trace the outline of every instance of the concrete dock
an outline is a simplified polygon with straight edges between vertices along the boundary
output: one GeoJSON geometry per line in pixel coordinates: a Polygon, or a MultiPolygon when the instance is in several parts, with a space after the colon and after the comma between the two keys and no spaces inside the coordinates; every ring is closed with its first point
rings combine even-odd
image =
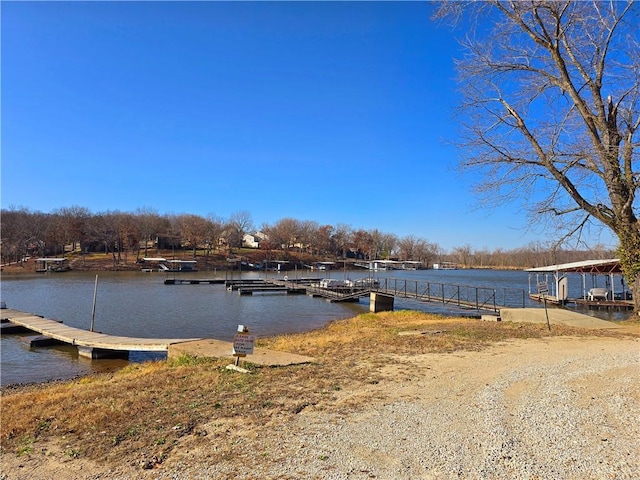
{"type": "MultiPolygon", "coordinates": [[[[609,321],[603,320],[569,310],[557,308],[547,308],[550,324],[562,325],[590,329],[616,329],[623,328],[623,326],[609,321]]],[[[502,308],[500,311],[500,317],[502,321],[533,323],[541,323],[546,324],[545,308],[502,308]]]]}
{"type": "MultiPolygon", "coordinates": [[[[1,309],[1,319],[4,324],[10,323],[27,331],[36,333],[43,337],[59,341],[77,347],[80,356],[95,359],[108,357],[113,354],[122,355],[126,352],[133,351],[155,351],[166,352],[171,344],[186,341],[197,340],[193,338],[141,338],[110,335],[69,326],[57,320],[49,319],[33,314],[12,309],[1,309]]],[[[2,327],[2,334],[21,333],[19,330],[2,327]]],[[[44,339],[40,337],[33,346],[44,343],[44,339]]]]}

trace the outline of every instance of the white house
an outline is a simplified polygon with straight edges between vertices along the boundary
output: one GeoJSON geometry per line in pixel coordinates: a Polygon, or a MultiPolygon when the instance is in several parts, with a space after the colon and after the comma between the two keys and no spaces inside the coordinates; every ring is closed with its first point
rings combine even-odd
{"type": "Polygon", "coordinates": [[[245,234],[243,237],[242,246],[248,248],[260,248],[260,242],[268,238],[268,236],[262,232],[256,232],[252,234],[245,234]]]}

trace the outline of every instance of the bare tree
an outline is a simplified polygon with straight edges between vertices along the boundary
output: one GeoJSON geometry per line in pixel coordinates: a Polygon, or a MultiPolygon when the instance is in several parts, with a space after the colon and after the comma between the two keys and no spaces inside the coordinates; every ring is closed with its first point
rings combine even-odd
{"type": "Polygon", "coordinates": [[[415,250],[415,259],[423,263],[427,267],[433,263],[434,259],[440,255],[441,251],[441,247],[436,243],[429,242],[423,239],[418,239],[415,250]]]}
{"type": "Polygon", "coordinates": [[[118,234],[115,221],[115,213],[109,212],[104,212],[94,215],[89,223],[90,236],[96,244],[100,244],[103,248],[105,254],[112,253],[114,266],[118,263],[115,254],[117,244],[118,234]]]}
{"type": "Polygon", "coordinates": [[[122,263],[126,264],[128,260],[128,251],[135,249],[139,246],[141,238],[139,230],[139,226],[135,216],[132,213],[115,211],[109,214],[111,222],[116,234],[116,252],[114,252],[114,267],[122,263]],[[117,258],[115,255],[117,252],[117,258]]]}
{"type": "Polygon", "coordinates": [[[19,209],[12,207],[1,211],[1,222],[2,226],[1,233],[1,257],[3,263],[8,263],[13,261],[21,263],[23,259],[29,250],[29,245],[34,234],[32,227],[33,222],[31,220],[33,215],[28,209],[24,208],[19,209]]]}
{"type": "Polygon", "coordinates": [[[343,224],[338,224],[334,229],[332,237],[332,241],[335,245],[337,249],[336,253],[340,255],[342,258],[346,258],[347,249],[352,241],[353,231],[350,225],[343,224]]]}
{"type": "Polygon", "coordinates": [[[244,235],[250,231],[253,227],[253,223],[251,215],[248,211],[240,211],[231,215],[226,227],[225,236],[231,253],[233,248],[241,248],[244,235]]]}
{"type": "Polygon", "coordinates": [[[362,229],[358,229],[353,232],[353,244],[357,251],[358,256],[364,259],[370,259],[373,249],[373,238],[370,232],[362,229]]]}
{"type": "Polygon", "coordinates": [[[394,234],[388,233],[384,233],[381,237],[381,258],[391,259],[389,258],[396,253],[396,248],[398,241],[398,237],[394,234]]]}
{"type": "Polygon", "coordinates": [[[207,253],[212,249],[214,250],[218,248],[225,226],[223,220],[214,214],[208,214],[207,217],[208,225],[208,229],[206,237],[207,253]]]}
{"type": "Polygon", "coordinates": [[[317,233],[314,239],[315,250],[317,254],[326,254],[333,251],[332,245],[333,245],[332,239],[333,235],[334,227],[330,225],[323,225],[318,228],[317,233]]]}
{"type": "Polygon", "coordinates": [[[371,256],[372,259],[381,259],[385,258],[388,259],[395,251],[398,241],[398,237],[394,234],[380,232],[378,229],[373,229],[370,233],[372,245],[371,248],[372,249],[371,256]]]}
{"type": "Polygon", "coordinates": [[[247,211],[240,211],[231,215],[230,219],[230,223],[243,235],[247,233],[253,229],[253,222],[251,214],[247,211]]]}
{"type": "Polygon", "coordinates": [[[313,254],[314,250],[316,247],[316,238],[318,234],[319,226],[318,222],[309,220],[305,220],[300,222],[300,242],[304,247],[305,251],[313,254]]]}
{"type": "Polygon", "coordinates": [[[397,243],[398,249],[398,253],[400,260],[415,260],[415,252],[418,240],[414,235],[409,235],[399,239],[397,243]]]}
{"type": "Polygon", "coordinates": [[[471,259],[472,253],[472,248],[469,244],[465,244],[465,245],[454,247],[451,254],[457,263],[465,267],[470,266],[471,259]]]}
{"type": "Polygon", "coordinates": [[[276,247],[282,249],[287,260],[289,259],[289,252],[291,247],[297,242],[302,232],[301,222],[292,218],[283,218],[270,227],[267,227],[265,232],[276,247]]]}
{"type": "Polygon", "coordinates": [[[200,244],[204,244],[210,229],[210,225],[209,221],[202,217],[194,214],[183,214],[178,216],[178,222],[180,229],[180,236],[184,243],[189,245],[192,249],[193,259],[195,259],[198,245],[200,244]]]}
{"type": "Polygon", "coordinates": [[[580,244],[588,228],[608,228],[617,236],[622,267],[633,289],[636,311],[640,314],[640,230],[636,197],[640,181],[637,132],[640,125],[640,50],[638,36],[640,8],[631,1],[493,1],[486,2],[444,2],[435,17],[455,19],[465,13],[483,13],[463,44],[467,52],[458,65],[462,90],[462,137],[460,142],[467,154],[462,166],[481,172],[483,180],[479,188],[485,199],[502,202],[506,199],[522,201],[535,221],[549,221],[559,245],[572,238],[580,244]],[[496,23],[487,26],[488,17],[496,23]]]}
{"type": "MultiPolygon", "coordinates": [[[[156,241],[159,233],[166,230],[168,221],[159,215],[155,209],[147,207],[144,207],[136,209],[136,215],[138,222],[140,233],[144,246],[144,257],[148,257],[148,247],[150,243],[156,241]]],[[[139,257],[139,251],[136,256],[139,257]]]]}

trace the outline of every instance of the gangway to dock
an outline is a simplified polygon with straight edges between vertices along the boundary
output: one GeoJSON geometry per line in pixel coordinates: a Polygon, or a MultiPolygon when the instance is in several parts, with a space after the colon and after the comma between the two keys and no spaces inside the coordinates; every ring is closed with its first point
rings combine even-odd
{"type": "Polygon", "coordinates": [[[133,351],[167,352],[170,345],[190,341],[199,340],[199,338],[146,338],[117,336],[90,331],[65,325],[57,320],[48,319],[33,314],[11,309],[2,309],[1,314],[2,322],[9,322],[15,325],[21,326],[28,330],[73,346],[78,347],[78,355],[94,359],[105,357],[118,352],[122,353],[133,351]]]}
{"type": "MultiPolygon", "coordinates": [[[[322,297],[334,302],[351,301],[356,301],[373,293],[399,298],[427,303],[441,303],[463,309],[470,309],[498,313],[502,307],[525,308],[526,294],[525,289],[517,288],[495,288],[459,285],[392,278],[383,278],[373,282],[325,288],[316,283],[302,285],[298,282],[295,286],[306,290],[307,295],[322,297]]],[[[294,284],[288,281],[280,280],[270,280],[275,284],[293,288],[294,284]]]]}
{"type": "Polygon", "coordinates": [[[501,307],[524,308],[526,300],[526,291],[521,288],[498,288],[471,286],[424,281],[408,280],[392,278],[380,279],[379,285],[374,291],[399,298],[431,303],[440,303],[454,306],[460,308],[499,312],[501,307]]]}

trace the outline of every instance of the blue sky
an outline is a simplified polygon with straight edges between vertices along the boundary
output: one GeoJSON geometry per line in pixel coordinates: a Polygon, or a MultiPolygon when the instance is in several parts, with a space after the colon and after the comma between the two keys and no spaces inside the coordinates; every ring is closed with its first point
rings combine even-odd
{"type": "Polygon", "coordinates": [[[214,214],[225,219],[239,211],[249,211],[257,227],[287,217],[422,237],[447,249],[466,244],[479,248],[515,248],[544,238],[526,229],[526,218],[517,204],[490,210],[478,210],[471,188],[474,179],[456,172],[457,151],[446,142],[455,138],[456,87],[452,60],[461,54],[453,32],[430,21],[432,5],[419,2],[2,2],[2,208],[22,207],[45,212],[78,204],[95,213],[110,210],[132,211],[147,206],[161,213],[214,214]]]}

